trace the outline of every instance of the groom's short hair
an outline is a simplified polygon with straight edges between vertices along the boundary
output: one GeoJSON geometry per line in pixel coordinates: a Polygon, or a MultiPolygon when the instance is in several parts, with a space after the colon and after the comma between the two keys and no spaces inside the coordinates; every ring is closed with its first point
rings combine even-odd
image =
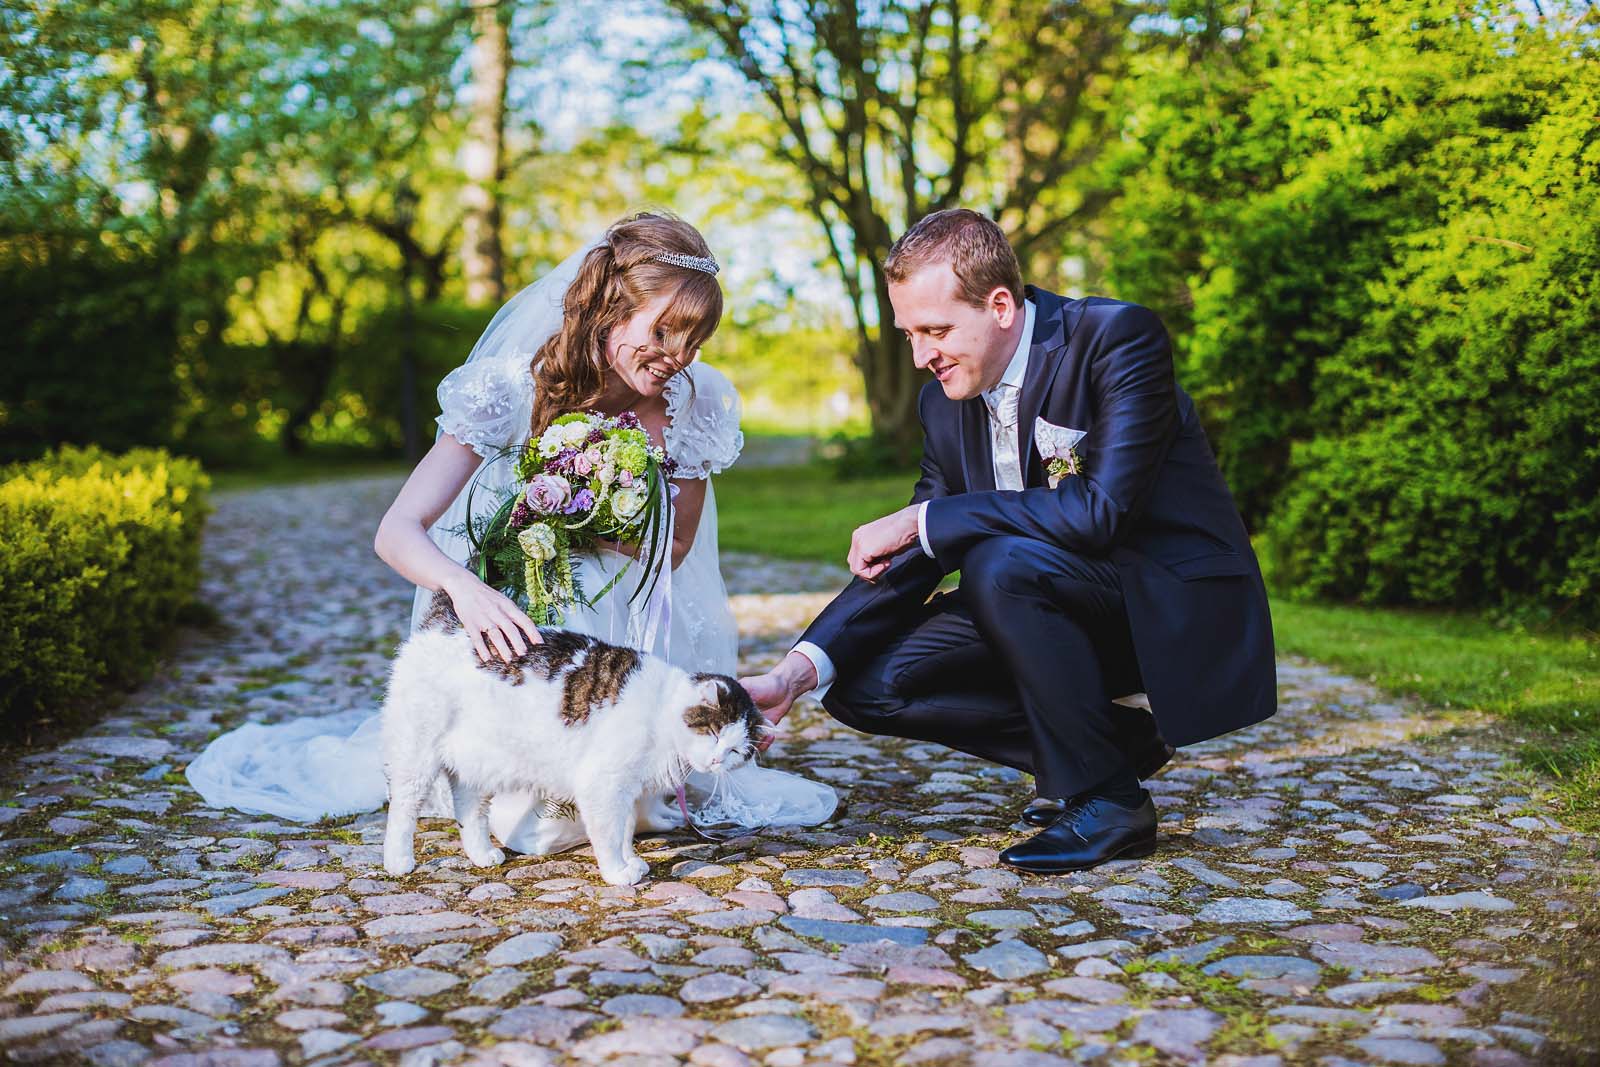
{"type": "Polygon", "coordinates": [[[986,306],[989,294],[999,287],[1006,287],[1020,306],[1024,297],[1020,268],[1016,255],[999,226],[986,216],[965,208],[953,208],[935,212],[921,219],[893,244],[884,264],[884,273],[890,282],[901,283],[927,265],[944,262],[950,265],[958,283],[958,297],[976,307],[986,306]]]}

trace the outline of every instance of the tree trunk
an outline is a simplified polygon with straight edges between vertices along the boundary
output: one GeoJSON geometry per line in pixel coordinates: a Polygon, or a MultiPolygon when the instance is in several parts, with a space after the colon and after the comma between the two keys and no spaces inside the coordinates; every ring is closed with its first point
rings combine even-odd
{"type": "Polygon", "coordinates": [[[290,455],[303,455],[307,445],[303,432],[322,404],[338,362],[339,340],[335,338],[313,342],[297,341],[278,346],[276,354],[279,371],[285,389],[289,396],[287,419],[280,430],[280,446],[290,455]]]}
{"type": "Polygon", "coordinates": [[[900,332],[893,327],[894,310],[889,300],[887,283],[878,265],[873,264],[874,292],[865,298],[876,301],[878,328],[875,335],[868,334],[859,359],[866,391],[873,438],[899,455],[912,460],[919,453],[922,429],[917,410],[917,395],[930,376],[916,369],[909,346],[900,332]]]}
{"type": "Polygon", "coordinates": [[[471,80],[473,95],[466,142],[462,150],[462,165],[467,181],[463,194],[466,211],[463,227],[462,260],[466,300],[472,305],[497,304],[505,299],[503,251],[501,241],[501,192],[505,171],[505,130],[510,49],[507,25],[495,0],[479,0],[474,17],[474,43],[471,53],[471,80]]]}

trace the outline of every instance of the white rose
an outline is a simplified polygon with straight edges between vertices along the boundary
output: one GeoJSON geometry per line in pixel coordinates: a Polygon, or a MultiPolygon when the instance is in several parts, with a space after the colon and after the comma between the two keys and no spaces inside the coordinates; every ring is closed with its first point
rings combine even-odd
{"type": "Polygon", "coordinates": [[[642,490],[634,488],[619,488],[611,495],[611,508],[613,515],[623,522],[627,522],[634,518],[641,510],[645,502],[645,495],[642,490]]]}
{"type": "Polygon", "coordinates": [[[521,531],[518,536],[519,545],[529,560],[537,564],[555,558],[556,552],[556,540],[554,531],[545,525],[536,524],[521,531]]]}

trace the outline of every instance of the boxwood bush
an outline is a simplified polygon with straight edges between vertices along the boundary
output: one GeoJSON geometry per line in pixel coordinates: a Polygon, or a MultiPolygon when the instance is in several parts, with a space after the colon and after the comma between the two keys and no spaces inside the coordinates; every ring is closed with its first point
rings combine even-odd
{"type": "Polygon", "coordinates": [[[196,462],[146,448],[116,455],[97,449],[66,446],[37,460],[0,469],[0,719],[13,739],[34,722],[77,706],[111,686],[126,685],[147,676],[167,632],[198,586],[201,530],[207,513],[209,480],[196,462]]]}

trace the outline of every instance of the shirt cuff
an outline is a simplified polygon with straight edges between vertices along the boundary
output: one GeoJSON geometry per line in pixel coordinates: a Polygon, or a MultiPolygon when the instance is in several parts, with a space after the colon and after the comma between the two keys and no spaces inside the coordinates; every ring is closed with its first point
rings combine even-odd
{"type": "Polygon", "coordinates": [[[928,539],[926,527],[926,512],[929,501],[925,500],[919,505],[917,513],[917,524],[918,540],[922,551],[928,558],[936,558],[928,539]]]}
{"type": "Polygon", "coordinates": [[[801,641],[791,650],[800,654],[812,663],[817,676],[817,686],[806,695],[820,701],[836,677],[836,672],[830,657],[818,646],[808,641],[801,641]]]}

